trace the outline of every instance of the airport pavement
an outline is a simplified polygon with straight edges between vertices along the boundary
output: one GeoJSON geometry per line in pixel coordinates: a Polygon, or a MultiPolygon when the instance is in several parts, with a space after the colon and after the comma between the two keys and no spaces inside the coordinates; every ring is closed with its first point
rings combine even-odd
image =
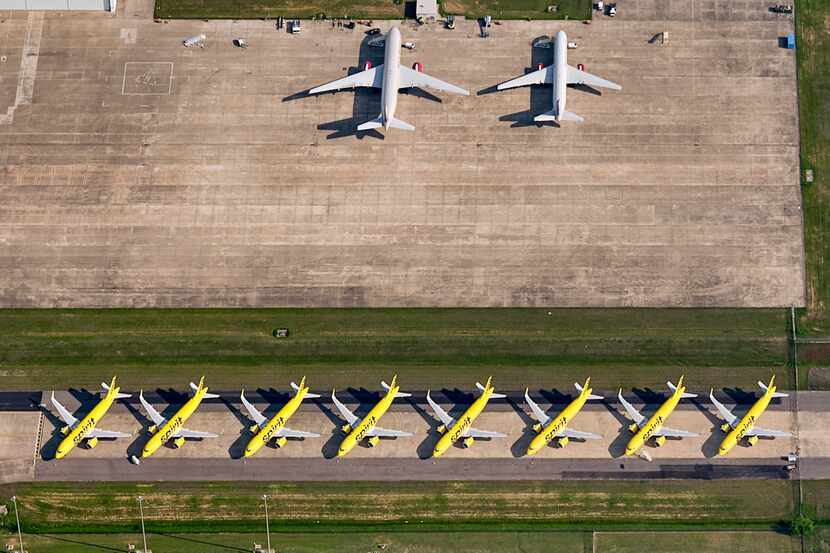
{"type": "MultiPolygon", "coordinates": [[[[238,459],[250,435],[246,429],[251,423],[234,402],[204,404],[187,423],[187,428],[217,432],[218,438],[187,442],[181,449],[163,448],[137,467],[128,461],[128,455],[137,454],[147,438],[146,429],[149,424],[139,407],[131,403],[115,405],[99,427],[133,433],[133,438],[111,441],[100,440],[96,449],[77,449],[60,461],[51,460],[62,423],[51,411],[5,412],[0,416],[0,463],[10,463],[19,468],[6,480],[165,479],[186,474],[188,479],[276,479],[297,480],[321,478],[336,479],[380,479],[398,477],[405,472],[410,479],[681,478],[781,478],[795,476],[807,479],[830,478],[830,439],[825,431],[830,420],[830,394],[823,392],[802,392],[799,405],[818,407],[815,411],[801,410],[797,417],[784,405],[774,405],[759,421],[760,426],[785,430],[798,430],[799,439],[762,440],[754,447],[737,447],[724,459],[714,455],[723,435],[711,404],[686,404],[671,415],[668,426],[700,433],[696,438],[668,441],[662,448],[647,447],[653,462],[621,456],[630,434],[626,428],[629,422],[615,403],[592,405],[575,418],[570,427],[603,435],[603,440],[574,442],[563,448],[548,447],[532,458],[524,457],[533,422],[521,406],[504,402],[490,406],[476,422],[475,427],[508,433],[507,439],[477,441],[472,448],[453,447],[437,462],[428,458],[437,438],[436,423],[427,406],[417,401],[399,404],[382,419],[381,426],[413,432],[413,437],[382,441],[374,448],[358,447],[342,460],[331,459],[343,434],[337,429],[342,422],[326,403],[305,405],[289,422],[290,427],[322,434],[320,439],[292,440],[283,448],[264,448],[252,459],[238,459]],[[786,454],[799,450],[799,473],[785,473],[786,454]]],[[[72,411],[80,405],[76,397],[66,391],[56,395],[72,411]]],[[[543,403],[542,407],[555,412],[563,405],[543,403]]],[[[160,410],[166,407],[158,396],[150,399],[160,410]]],[[[450,410],[454,406],[439,394],[438,401],[450,410]]],[[[266,410],[269,415],[279,404],[266,410]]]]}
{"type": "Polygon", "coordinates": [[[0,23],[0,253],[0,307],[359,306],[798,306],[804,303],[795,52],[779,48],[778,38],[793,30],[792,18],[770,14],[766,1],[716,2],[709,0],[626,0],[617,19],[599,17],[588,26],[578,22],[504,21],[481,40],[475,21],[457,20],[457,30],[403,23],[403,37],[417,43],[415,52],[403,51],[403,64],[422,63],[427,73],[471,89],[472,97],[403,95],[397,113],[418,130],[355,136],[355,125],[377,115],[379,95],[368,90],[304,98],[302,91],[341,76],[368,59],[377,63],[382,51],[367,47],[362,30],[348,31],[323,22],[307,22],[298,36],[276,31],[271,21],[151,21],[144,1],[127,0],[123,17],[104,14],[2,13],[0,23]],[[494,94],[477,93],[549,60],[551,50],[531,49],[531,40],[563,29],[579,47],[568,54],[570,62],[624,86],[622,92],[569,91],[568,109],[586,118],[583,124],[537,127],[530,118],[550,108],[550,90],[523,89],[494,94]],[[203,32],[207,48],[183,48],[181,39],[203,32]],[[668,30],[669,44],[649,43],[649,38],[668,30]],[[233,37],[247,38],[248,49],[233,48],[233,37]]]}

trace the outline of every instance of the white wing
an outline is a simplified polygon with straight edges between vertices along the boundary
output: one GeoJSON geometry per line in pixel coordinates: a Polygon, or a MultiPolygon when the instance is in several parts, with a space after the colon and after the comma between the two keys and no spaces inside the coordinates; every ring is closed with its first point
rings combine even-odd
{"type": "Polygon", "coordinates": [[[525,399],[532,412],[534,417],[538,422],[544,426],[548,424],[551,419],[530,397],[526,389],[525,399]]]}
{"type": "Polygon", "coordinates": [[[366,434],[369,436],[388,437],[409,437],[414,435],[408,432],[387,429],[376,426],[366,434]]]}
{"type": "Polygon", "coordinates": [[[150,404],[143,397],[143,391],[141,391],[139,397],[141,403],[145,410],[147,411],[148,415],[155,425],[159,427],[166,423],[167,419],[166,419],[150,404]]]}
{"type": "Polygon", "coordinates": [[[618,398],[621,404],[622,404],[628,415],[638,426],[642,426],[646,419],[643,415],[628,402],[623,398],[621,390],[618,395],[618,398]]]}
{"type": "Polygon", "coordinates": [[[567,80],[568,84],[584,84],[595,87],[602,87],[617,90],[622,90],[621,86],[617,84],[580,70],[570,65],[567,68],[567,80]]]}
{"type": "Polygon", "coordinates": [[[368,87],[381,88],[383,76],[383,64],[377,66],[328,83],[309,90],[309,94],[315,94],[323,92],[346,89],[352,89],[358,87],[368,87]]]}
{"type": "Polygon", "coordinates": [[[51,402],[55,408],[58,412],[60,416],[64,421],[69,428],[73,428],[78,424],[78,419],[73,416],[55,397],[53,390],[51,397],[51,402]]]}
{"type": "Polygon", "coordinates": [[[602,436],[595,434],[587,432],[583,432],[566,428],[564,431],[560,432],[559,436],[578,439],[590,439],[594,440],[598,439],[602,439],[602,436]]]}
{"type": "Polygon", "coordinates": [[[447,412],[431,399],[429,390],[427,394],[427,399],[428,403],[434,412],[435,414],[446,428],[450,428],[455,422],[455,421],[447,412]]]}
{"type": "Polygon", "coordinates": [[[761,428],[755,426],[744,435],[747,436],[774,437],[790,437],[793,435],[790,433],[785,431],[781,431],[761,428]]]}
{"type": "Polygon", "coordinates": [[[114,431],[100,430],[95,428],[86,435],[86,438],[126,438],[131,436],[131,434],[114,431]]]}
{"type": "Polygon", "coordinates": [[[739,420],[732,412],[717,400],[715,398],[712,391],[710,393],[710,399],[715,407],[719,412],[721,417],[733,428],[738,424],[739,420]]]}
{"type": "Polygon", "coordinates": [[[545,84],[550,84],[553,82],[554,74],[554,65],[549,66],[502,83],[497,86],[497,90],[503,90],[523,86],[545,84]]]}
{"type": "Polygon", "coordinates": [[[485,431],[473,428],[469,428],[463,435],[464,437],[483,438],[501,438],[506,437],[506,434],[500,433],[499,432],[485,431]]]}
{"type": "Polygon", "coordinates": [[[663,426],[657,431],[652,435],[656,436],[677,437],[681,438],[686,437],[695,437],[699,434],[685,431],[679,430],[674,429],[663,426]]]}
{"type": "Polygon", "coordinates": [[[320,435],[315,433],[308,432],[289,429],[290,428],[282,427],[277,433],[277,437],[298,438],[311,438],[320,437],[320,435]]]}
{"type": "Polygon", "coordinates": [[[360,420],[357,416],[336,398],[334,390],[332,394],[332,399],[334,404],[337,408],[343,418],[347,421],[349,425],[353,427],[359,424],[360,420]]]}
{"type": "Polygon", "coordinates": [[[443,91],[467,96],[470,93],[464,89],[433,77],[421,72],[413,70],[404,66],[400,66],[400,72],[399,85],[401,88],[410,87],[427,87],[443,91]]]}
{"type": "Polygon", "coordinates": [[[258,410],[244,397],[244,389],[241,394],[241,401],[248,412],[250,417],[259,427],[263,427],[267,422],[266,417],[258,410]]]}
{"type": "Polygon", "coordinates": [[[173,437],[196,438],[213,438],[218,436],[212,433],[207,432],[195,431],[183,428],[181,428],[173,437]]]}

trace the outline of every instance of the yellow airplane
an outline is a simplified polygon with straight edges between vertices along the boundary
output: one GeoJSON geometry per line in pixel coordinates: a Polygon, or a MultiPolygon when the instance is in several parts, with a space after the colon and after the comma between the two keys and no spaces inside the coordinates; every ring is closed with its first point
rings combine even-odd
{"type": "Polygon", "coordinates": [[[184,445],[186,438],[209,438],[216,437],[216,434],[189,430],[182,427],[199,406],[203,399],[220,397],[218,395],[208,393],[208,389],[204,384],[204,377],[202,377],[197,385],[191,381],[190,385],[194,393],[192,397],[183,405],[178,410],[169,420],[164,417],[148,402],[144,399],[142,390],[139,397],[140,401],[154,424],[148,430],[152,435],[144,447],[141,457],[146,459],[163,445],[172,439],[173,447],[178,448],[184,445]]]}
{"type": "Polygon", "coordinates": [[[755,426],[755,422],[764,412],[773,398],[788,397],[785,393],[776,392],[776,388],[774,384],[775,376],[773,375],[768,385],[759,381],[758,384],[764,393],[752,406],[746,414],[740,419],[722,404],[716,400],[712,391],[710,391],[710,399],[726,422],[720,428],[727,433],[719,448],[719,455],[724,456],[740,442],[742,438],[747,438],[748,445],[753,446],[758,442],[759,437],[790,437],[791,433],[782,431],[766,429],[755,426]]]}
{"type": "Polygon", "coordinates": [[[127,398],[131,395],[119,393],[120,388],[116,386],[116,377],[113,377],[110,386],[102,382],[102,388],[103,397],[84,418],[79,421],[56,399],[53,391],[51,397],[51,401],[66,425],[59,430],[66,436],[60,443],[55,453],[55,458],[60,459],[67,455],[74,447],[85,441],[85,445],[90,449],[96,446],[99,438],[127,438],[130,434],[112,431],[100,430],[95,427],[110,408],[116,399],[127,398]]]}
{"type": "Polygon", "coordinates": [[[476,387],[480,390],[481,394],[467,409],[459,419],[454,419],[447,412],[431,399],[430,392],[427,392],[427,401],[436,415],[441,420],[442,425],[438,427],[438,431],[442,436],[435,446],[432,457],[438,459],[453,443],[462,438],[464,447],[472,447],[475,438],[499,438],[507,436],[502,433],[478,430],[470,426],[483,410],[491,398],[505,398],[505,395],[495,393],[492,384],[492,377],[488,377],[485,387],[477,382],[476,387]]]}
{"type": "Polygon", "coordinates": [[[575,382],[575,387],[580,394],[572,401],[555,417],[548,416],[530,397],[527,388],[525,392],[525,399],[538,423],[532,427],[537,434],[529,445],[526,455],[531,456],[535,454],[555,438],[560,447],[566,446],[571,438],[580,439],[599,439],[603,437],[596,434],[568,429],[567,427],[570,422],[579,412],[588,400],[602,400],[603,396],[591,395],[590,378],[587,378],[583,387],[575,382]]]}
{"type": "Polygon", "coordinates": [[[309,388],[305,386],[305,377],[303,377],[298,385],[291,381],[291,386],[297,393],[269,420],[246,399],[242,389],[241,400],[254,423],[249,429],[254,435],[248,443],[244,453],[244,457],[249,457],[253,455],[261,448],[274,438],[277,446],[282,448],[286,443],[288,438],[294,438],[319,437],[319,434],[288,429],[285,425],[290,418],[298,409],[304,398],[320,398],[317,394],[309,393],[309,388]]]}
{"type": "Polygon", "coordinates": [[[408,437],[413,435],[412,433],[381,428],[376,425],[392,404],[395,398],[408,397],[412,394],[400,392],[394,375],[391,384],[380,382],[387,392],[381,399],[362,419],[357,416],[336,398],[335,391],[332,392],[332,401],[347,423],[340,428],[347,434],[340,445],[337,456],[342,457],[352,450],[361,440],[368,437],[368,444],[371,448],[377,445],[381,437],[408,437]]]}
{"type": "Polygon", "coordinates": [[[662,425],[675,409],[681,399],[696,397],[697,394],[685,393],[686,388],[683,383],[683,375],[676,386],[670,382],[666,383],[673,393],[655,412],[648,420],[629,403],[623,398],[621,388],[618,395],[619,400],[634,423],[629,426],[629,430],[635,434],[627,444],[625,452],[626,457],[632,455],[639,451],[650,438],[654,437],[657,447],[662,446],[665,442],[667,437],[694,437],[698,434],[672,429],[662,425]]]}

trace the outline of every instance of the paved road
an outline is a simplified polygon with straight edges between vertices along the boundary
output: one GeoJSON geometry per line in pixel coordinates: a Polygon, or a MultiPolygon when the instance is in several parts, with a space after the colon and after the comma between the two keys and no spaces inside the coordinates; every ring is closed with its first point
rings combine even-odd
{"type": "Polygon", "coordinates": [[[623,461],[619,460],[576,459],[562,460],[462,459],[431,460],[391,459],[330,460],[324,459],[258,459],[240,460],[192,458],[182,459],[147,459],[139,466],[132,465],[125,459],[101,459],[91,460],[66,458],[58,462],[42,462],[37,465],[35,479],[41,481],[229,481],[234,480],[257,481],[337,481],[366,480],[368,474],[373,481],[428,480],[536,480],[587,479],[788,479],[782,459],[757,459],[749,463],[745,460],[721,460],[703,464],[698,460],[675,460],[650,463],[639,459],[623,461]]]}

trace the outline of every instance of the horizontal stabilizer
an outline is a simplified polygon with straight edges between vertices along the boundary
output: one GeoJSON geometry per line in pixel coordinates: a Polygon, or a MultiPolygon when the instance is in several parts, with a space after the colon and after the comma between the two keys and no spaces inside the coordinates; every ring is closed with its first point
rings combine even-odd
{"type": "MultiPolygon", "coordinates": [[[[400,398],[409,397],[413,394],[398,391],[395,395],[395,398],[400,398]]],[[[384,381],[381,381],[381,384],[384,389],[388,392],[391,388],[391,386],[384,381]]]]}
{"type": "MultiPolygon", "coordinates": [[[[506,396],[505,394],[495,393],[496,392],[491,392],[490,398],[498,399],[503,398],[507,397],[506,396]]],[[[476,386],[482,393],[486,390],[485,386],[478,382],[476,382],[476,386]]],[[[488,379],[488,383],[489,385],[489,381],[488,379]]]]}
{"type": "MultiPolygon", "coordinates": [[[[198,385],[192,382],[190,384],[191,389],[193,390],[194,394],[200,390],[202,382],[200,380],[200,385],[198,385]]],[[[206,393],[203,395],[203,399],[217,398],[221,397],[218,394],[206,393]]]]}
{"type": "MultiPolygon", "coordinates": [[[[318,394],[315,394],[307,391],[304,397],[309,398],[317,398],[322,397],[318,394]]],[[[299,392],[300,388],[295,382],[291,382],[290,384],[292,388],[296,391],[294,392],[299,392]]]]}
{"type": "Polygon", "coordinates": [[[375,119],[366,122],[359,125],[357,128],[358,131],[363,131],[375,129],[383,127],[383,118],[384,117],[380,116],[375,119]]]}
{"type": "MultiPolygon", "coordinates": [[[[120,393],[116,394],[116,399],[122,399],[131,397],[131,394],[120,393]]],[[[112,387],[104,382],[101,383],[103,389],[105,393],[110,391],[111,388],[112,387]]],[[[115,379],[113,379],[114,383],[115,379]]]]}
{"type": "MultiPolygon", "coordinates": [[[[773,392],[771,395],[772,398],[779,398],[788,397],[788,394],[779,392],[773,392]]],[[[760,388],[765,392],[763,393],[767,393],[769,389],[768,386],[761,381],[757,381],[760,388]]]]}
{"type": "Polygon", "coordinates": [[[554,110],[552,110],[536,116],[535,116],[533,121],[542,122],[553,121],[557,122],[562,121],[569,121],[581,123],[585,120],[574,112],[564,111],[559,117],[554,110]]]}
{"type": "MultiPolygon", "coordinates": [[[[673,382],[667,381],[667,385],[669,388],[673,393],[677,391],[677,386],[672,383],[673,382]]],[[[690,393],[686,393],[684,392],[681,396],[681,398],[692,398],[697,397],[697,394],[690,393]]]]}

